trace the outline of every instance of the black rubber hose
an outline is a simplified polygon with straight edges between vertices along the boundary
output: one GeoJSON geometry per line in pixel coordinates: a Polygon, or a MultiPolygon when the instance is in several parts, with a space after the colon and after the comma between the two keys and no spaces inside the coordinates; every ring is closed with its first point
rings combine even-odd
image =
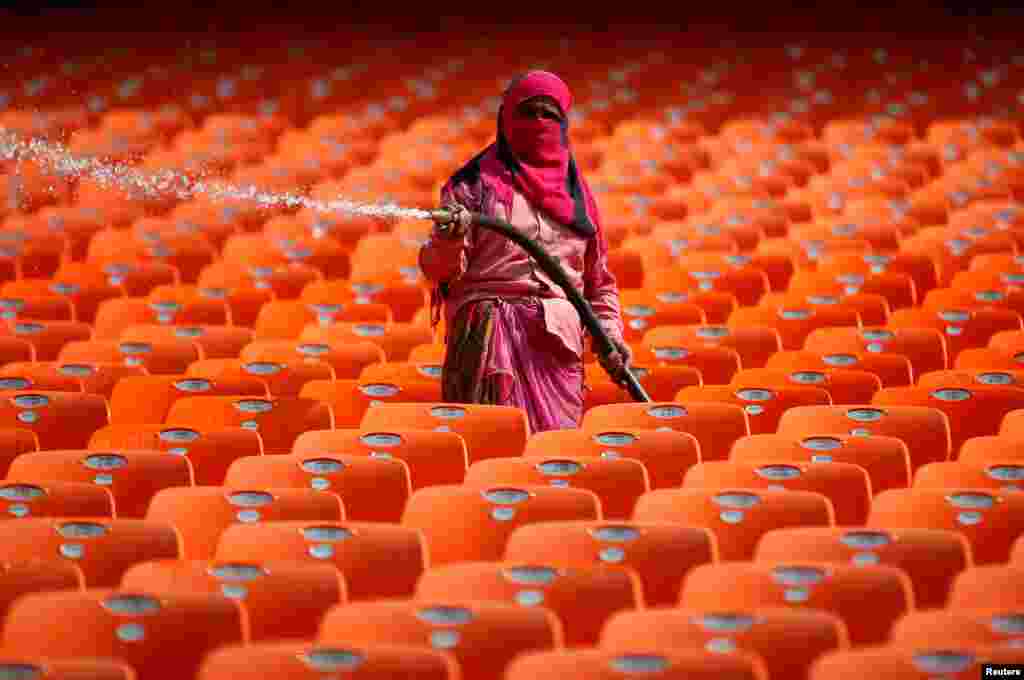
{"type": "MultiPolygon", "coordinates": [[[[559,262],[534,241],[505,221],[478,213],[470,213],[472,222],[493,232],[498,233],[517,244],[534,259],[548,277],[565,292],[568,300],[578,312],[583,324],[593,339],[595,351],[603,358],[618,350],[602,327],[586,299],[581,295],[569,279],[559,262]]],[[[623,385],[636,402],[651,402],[652,400],[628,366],[622,378],[623,385]]]]}

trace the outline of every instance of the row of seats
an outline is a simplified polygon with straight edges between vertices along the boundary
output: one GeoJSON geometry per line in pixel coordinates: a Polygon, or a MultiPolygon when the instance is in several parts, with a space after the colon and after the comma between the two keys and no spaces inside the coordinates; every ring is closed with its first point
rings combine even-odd
{"type": "Polygon", "coordinates": [[[597,194],[638,374],[655,403],[634,405],[587,354],[585,415],[580,429],[532,434],[519,409],[440,403],[445,330],[430,325],[430,288],[419,275],[417,255],[430,223],[345,215],[247,200],[143,194],[89,176],[65,177],[27,161],[0,163],[9,200],[0,202],[0,497],[7,512],[0,539],[0,676],[159,680],[330,676],[494,679],[623,677],[789,679],[977,677],[984,663],[1021,663],[1024,518],[1020,491],[1024,392],[1017,384],[1024,309],[1017,297],[1021,143],[1019,61],[979,43],[963,54],[944,45],[915,53],[786,47],[781,50],[623,50],[582,61],[571,43],[534,45],[546,64],[455,46],[358,53],[345,65],[329,47],[297,47],[266,67],[227,50],[140,54],[109,51],[101,59],[19,57],[17,79],[0,84],[0,127],[148,172],[227,181],[323,203],[344,198],[430,206],[442,181],[493,136],[498,92],[519,68],[544,65],[567,77],[577,96],[572,121],[574,152],[597,194]]]}

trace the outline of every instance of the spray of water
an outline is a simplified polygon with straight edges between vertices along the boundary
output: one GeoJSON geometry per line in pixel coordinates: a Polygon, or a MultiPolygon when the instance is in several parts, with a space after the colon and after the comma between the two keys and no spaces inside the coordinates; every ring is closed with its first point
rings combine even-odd
{"type": "Polygon", "coordinates": [[[243,186],[212,180],[196,179],[173,170],[145,171],[123,163],[110,162],[97,158],[73,154],[61,144],[38,138],[24,139],[8,129],[0,127],[0,161],[26,162],[36,164],[44,170],[63,177],[87,177],[108,188],[118,188],[132,192],[144,198],[174,197],[185,200],[201,196],[217,201],[244,202],[267,208],[305,208],[315,212],[397,219],[430,219],[430,212],[421,209],[406,208],[391,204],[370,204],[341,199],[322,201],[291,193],[268,192],[255,186],[243,186]]]}

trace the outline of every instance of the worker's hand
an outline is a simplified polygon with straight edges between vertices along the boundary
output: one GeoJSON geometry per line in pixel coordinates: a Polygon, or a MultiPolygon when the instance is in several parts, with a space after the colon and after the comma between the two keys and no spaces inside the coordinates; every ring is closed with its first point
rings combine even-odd
{"type": "Polygon", "coordinates": [[[602,366],[612,379],[619,385],[623,385],[632,359],[632,353],[630,349],[623,341],[612,340],[616,350],[607,356],[598,358],[602,366]]]}
{"type": "Polygon", "coordinates": [[[463,206],[457,203],[453,203],[442,206],[442,210],[450,215],[442,222],[435,217],[435,230],[437,234],[443,238],[450,239],[462,238],[471,223],[471,213],[463,206]]]}

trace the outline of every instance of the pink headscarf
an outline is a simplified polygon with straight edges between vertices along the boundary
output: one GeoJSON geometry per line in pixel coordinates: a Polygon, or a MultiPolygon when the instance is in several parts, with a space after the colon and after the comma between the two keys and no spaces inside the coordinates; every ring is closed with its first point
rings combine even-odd
{"type": "Polygon", "coordinates": [[[568,135],[568,116],[572,103],[572,96],[567,85],[557,76],[545,71],[531,71],[513,81],[505,93],[498,117],[497,142],[489,147],[454,177],[453,181],[464,173],[477,174],[494,199],[509,208],[516,188],[535,207],[557,221],[586,236],[591,236],[598,232],[596,207],[588,187],[578,171],[571,153],[568,135]],[[545,119],[526,118],[518,114],[518,107],[524,101],[542,95],[552,98],[564,113],[562,122],[545,119]]]}

